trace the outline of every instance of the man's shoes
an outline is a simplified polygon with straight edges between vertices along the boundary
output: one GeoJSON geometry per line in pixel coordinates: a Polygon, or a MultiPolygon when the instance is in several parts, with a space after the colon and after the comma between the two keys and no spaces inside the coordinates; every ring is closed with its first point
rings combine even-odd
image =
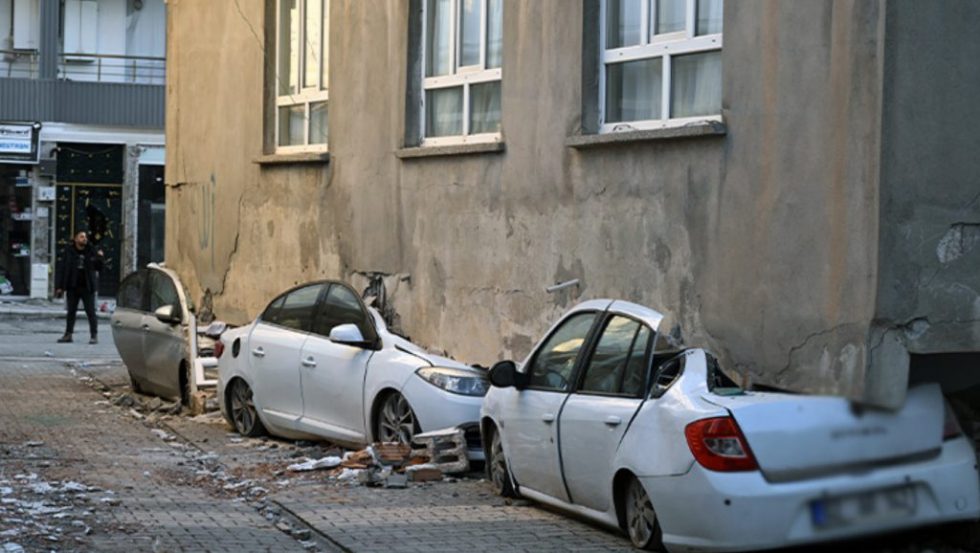
{"type": "Polygon", "coordinates": [[[89,343],[90,345],[94,345],[98,343],[98,341],[97,337],[94,336],[90,338],[89,343]]]}
{"type": "Polygon", "coordinates": [[[73,342],[72,335],[70,334],[66,334],[57,340],[58,343],[69,343],[73,342]]]}

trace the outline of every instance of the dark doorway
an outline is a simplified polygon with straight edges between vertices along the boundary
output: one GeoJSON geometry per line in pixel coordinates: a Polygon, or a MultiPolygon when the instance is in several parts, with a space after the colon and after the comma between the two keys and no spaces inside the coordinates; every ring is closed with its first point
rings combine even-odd
{"type": "Polygon", "coordinates": [[[137,266],[141,268],[152,262],[164,262],[165,232],[165,202],[164,167],[156,165],[139,165],[139,172],[137,224],[137,266]]]}

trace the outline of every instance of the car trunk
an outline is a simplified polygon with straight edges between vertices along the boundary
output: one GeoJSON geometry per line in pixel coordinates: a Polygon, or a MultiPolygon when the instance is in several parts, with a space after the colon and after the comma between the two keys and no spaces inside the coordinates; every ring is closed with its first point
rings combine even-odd
{"type": "Polygon", "coordinates": [[[876,466],[908,461],[932,456],[941,449],[944,417],[944,400],[938,385],[930,384],[910,389],[904,407],[894,412],[859,408],[843,397],[793,395],[780,393],[753,392],[725,397],[709,393],[704,395],[704,399],[729,411],[739,425],[766,479],[774,483],[863,470],[876,466]]]}

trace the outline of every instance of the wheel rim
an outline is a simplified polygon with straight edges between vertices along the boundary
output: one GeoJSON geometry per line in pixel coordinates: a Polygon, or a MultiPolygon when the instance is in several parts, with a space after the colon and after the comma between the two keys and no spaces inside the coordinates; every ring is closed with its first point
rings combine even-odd
{"type": "Polygon", "coordinates": [[[391,442],[410,443],[415,432],[415,418],[410,406],[403,396],[399,394],[393,394],[386,399],[383,405],[379,422],[379,436],[382,441],[391,442]]]}
{"type": "Polygon", "coordinates": [[[237,430],[240,434],[245,435],[251,432],[255,424],[256,414],[252,392],[248,385],[240,381],[237,381],[231,397],[231,405],[232,417],[237,430]]]}
{"type": "Polygon", "coordinates": [[[494,432],[491,444],[491,457],[490,462],[491,472],[491,476],[493,483],[498,490],[504,490],[508,478],[505,458],[503,452],[502,445],[499,432],[494,432]]]}
{"type": "Polygon", "coordinates": [[[656,516],[648,496],[645,490],[638,480],[634,479],[630,485],[626,502],[627,526],[632,543],[639,547],[646,547],[653,535],[656,522],[656,516]]]}

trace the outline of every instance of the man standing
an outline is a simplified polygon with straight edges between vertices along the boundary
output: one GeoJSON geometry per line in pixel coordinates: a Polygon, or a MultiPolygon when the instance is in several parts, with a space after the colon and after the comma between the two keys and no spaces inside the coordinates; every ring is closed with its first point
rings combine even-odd
{"type": "Polygon", "coordinates": [[[94,250],[88,243],[88,237],[86,231],[79,231],[74,236],[73,243],[66,248],[64,260],[60,267],[60,273],[56,280],[56,297],[60,297],[63,292],[67,297],[67,313],[66,332],[57,342],[62,343],[72,342],[72,338],[78,306],[78,300],[82,301],[89,324],[90,332],[90,344],[97,344],[97,321],[95,307],[95,295],[98,289],[99,271],[103,268],[104,254],[102,250],[94,250]]]}

